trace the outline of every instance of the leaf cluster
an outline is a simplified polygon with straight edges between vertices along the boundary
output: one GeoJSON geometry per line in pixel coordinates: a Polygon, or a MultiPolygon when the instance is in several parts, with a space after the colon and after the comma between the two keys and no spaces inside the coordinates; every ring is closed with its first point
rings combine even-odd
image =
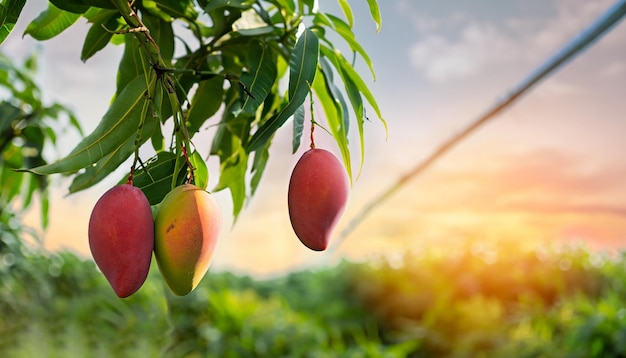
{"type": "MultiPolygon", "coordinates": [[[[169,190],[187,180],[205,188],[208,182],[205,160],[210,156],[219,157],[220,171],[215,190],[229,189],[233,202],[233,213],[236,217],[249,197],[253,196],[260,182],[268,160],[273,136],[293,117],[293,153],[300,147],[305,118],[305,100],[314,94],[324,113],[328,131],[334,137],[348,172],[352,179],[352,162],[348,137],[351,122],[357,123],[361,163],[365,155],[364,132],[367,103],[385,125],[378,104],[354,65],[339,49],[343,46],[355,55],[350,58],[362,60],[375,79],[371,60],[353,33],[354,16],[348,1],[338,0],[344,18],[321,11],[315,0],[239,0],[235,1],[139,0],[130,3],[125,0],[51,0],[48,8],[29,24],[24,33],[42,41],[57,36],[82,17],[91,24],[83,44],[81,57],[85,62],[108,44],[118,44],[124,47],[117,74],[117,89],[109,108],[94,131],[83,139],[66,157],[55,163],[27,167],[30,172],[42,175],[62,173],[75,175],[69,192],[75,192],[92,186],[110,174],[130,157],[135,157],[129,175],[138,178],[137,183],[152,203],[158,203],[169,190]],[[155,157],[148,160],[139,158],[139,146],[151,142],[155,157]],[[211,137],[210,153],[199,153],[193,142],[203,141],[209,132],[211,137]],[[169,120],[173,122],[173,131],[170,136],[162,133],[169,120]],[[343,45],[330,41],[337,34],[343,45]]],[[[368,0],[372,18],[379,29],[381,21],[377,1],[368,0]]]]}
{"type": "Polygon", "coordinates": [[[39,194],[41,201],[42,226],[46,228],[48,219],[48,177],[40,175],[33,175],[16,171],[20,168],[47,165],[44,152],[57,146],[57,135],[64,126],[80,131],[80,126],[76,117],[68,108],[58,103],[44,103],[40,89],[33,79],[37,69],[37,55],[33,54],[25,60],[22,67],[0,52],[0,123],[0,223],[3,227],[2,231],[11,231],[10,218],[28,208],[32,204],[34,195],[39,194]]]}

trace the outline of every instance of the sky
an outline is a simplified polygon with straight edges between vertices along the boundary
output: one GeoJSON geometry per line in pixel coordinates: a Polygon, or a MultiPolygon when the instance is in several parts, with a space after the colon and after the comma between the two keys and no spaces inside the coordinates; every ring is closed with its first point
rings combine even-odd
{"type": "MultiPolygon", "coordinates": [[[[417,177],[413,178],[388,200],[378,205],[336,250],[320,253],[307,250],[292,233],[287,212],[286,190],[292,168],[304,149],[292,156],[289,124],[277,134],[267,171],[258,192],[233,227],[229,192],[215,192],[226,216],[212,267],[259,275],[266,275],[332,263],[344,258],[358,260],[419,250],[424,245],[451,244],[469,238],[538,241],[547,245],[582,243],[597,250],[615,250],[626,246],[626,139],[626,22],[622,21],[591,47],[571,61],[417,177]]],[[[417,0],[381,0],[382,26],[378,34],[364,2],[353,1],[356,35],[374,63],[376,82],[372,79],[363,63],[356,66],[371,89],[389,126],[388,137],[377,119],[366,122],[366,157],[361,177],[353,184],[348,205],[336,232],[336,236],[362,208],[441,145],[482,114],[611,6],[613,1],[547,0],[485,2],[477,0],[435,1],[417,0]]],[[[82,22],[56,38],[40,44],[42,56],[40,82],[47,97],[73,107],[88,133],[106,110],[115,86],[115,73],[121,50],[111,46],[84,63],[80,61],[80,47],[87,27],[82,22]]],[[[88,258],[87,228],[90,212],[98,197],[118,180],[121,174],[86,191],[66,196],[69,181],[54,177],[50,228],[43,234],[49,250],[69,249],[88,258]]],[[[43,2],[29,2],[13,34],[0,49],[21,59],[35,46],[34,40],[20,36],[28,21],[43,9],[43,2]]],[[[338,155],[338,151],[329,138],[317,137],[315,141],[338,155]]],[[[70,132],[60,154],[68,153],[78,138],[70,132]]],[[[322,10],[338,13],[336,2],[321,2],[322,10]]],[[[39,222],[35,209],[26,217],[29,223],[39,222]]]]}

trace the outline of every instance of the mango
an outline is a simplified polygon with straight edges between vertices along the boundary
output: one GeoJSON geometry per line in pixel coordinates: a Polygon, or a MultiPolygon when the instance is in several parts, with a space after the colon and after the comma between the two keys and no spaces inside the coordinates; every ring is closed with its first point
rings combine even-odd
{"type": "Polygon", "coordinates": [[[349,182],[344,168],[340,161],[330,152],[323,149],[314,148],[305,152],[294,167],[290,180],[288,190],[288,207],[291,224],[294,231],[301,242],[311,250],[324,251],[328,246],[332,232],[339,220],[346,206],[349,189],[349,182]]]}
{"type": "Polygon", "coordinates": [[[151,262],[154,243],[154,224],[150,204],[142,191],[130,184],[123,184],[110,189],[96,202],[90,217],[88,229],[89,247],[95,262],[112,287],[117,296],[121,298],[128,297],[137,291],[143,284],[147,277],[151,262]]]}
{"type": "Polygon", "coordinates": [[[154,248],[155,256],[159,269],[170,290],[176,295],[183,296],[191,292],[199,283],[207,271],[213,256],[221,226],[222,217],[220,208],[214,197],[203,189],[191,184],[185,184],[175,188],[163,199],[155,219],[155,244],[154,248]]]}

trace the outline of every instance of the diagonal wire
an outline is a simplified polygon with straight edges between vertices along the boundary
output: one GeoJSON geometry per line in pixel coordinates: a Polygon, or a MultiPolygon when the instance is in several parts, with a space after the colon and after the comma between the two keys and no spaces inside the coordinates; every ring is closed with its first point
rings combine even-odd
{"type": "Polygon", "coordinates": [[[347,238],[350,234],[366,217],[370,212],[400,189],[409,181],[421,173],[432,164],[480,127],[497,115],[504,109],[509,106],[535,85],[580,53],[598,39],[621,20],[626,14],[626,0],[619,0],[612,6],[591,25],[574,38],[510,91],[508,95],[493,105],[486,113],[479,117],[460,132],[450,138],[425,159],[399,178],[396,182],[365,205],[360,212],[356,214],[340,234],[334,245],[332,245],[329,251],[335,251],[347,238]]]}

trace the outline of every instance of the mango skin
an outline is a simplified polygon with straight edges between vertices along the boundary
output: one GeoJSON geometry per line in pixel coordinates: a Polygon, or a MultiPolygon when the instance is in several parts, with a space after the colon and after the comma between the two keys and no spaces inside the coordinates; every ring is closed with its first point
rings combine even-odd
{"type": "Polygon", "coordinates": [[[88,233],[90,250],[95,262],[110,284],[118,297],[122,298],[130,296],[138,290],[146,280],[150,267],[154,242],[154,224],[150,205],[142,190],[129,184],[123,184],[109,189],[96,203],[89,219],[88,233]]]}
{"type": "Polygon", "coordinates": [[[203,189],[191,184],[184,184],[173,189],[163,200],[155,219],[155,243],[154,247],[155,257],[160,271],[170,290],[176,295],[183,296],[191,292],[199,283],[207,271],[213,256],[221,227],[222,216],[220,208],[214,197],[203,189]]]}
{"type": "Polygon", "coordinates": [[[305,152],[294,167],[290,180],[288,191],[288,207],[291,224],[294,231],[301,242],[310,249],[316,251],[324,251],[328,246],[332,232],[339,220],[346,206],[349,189],[349,181],[343,165],[332,153],[323,149],[314,148],[305,152]]]}

